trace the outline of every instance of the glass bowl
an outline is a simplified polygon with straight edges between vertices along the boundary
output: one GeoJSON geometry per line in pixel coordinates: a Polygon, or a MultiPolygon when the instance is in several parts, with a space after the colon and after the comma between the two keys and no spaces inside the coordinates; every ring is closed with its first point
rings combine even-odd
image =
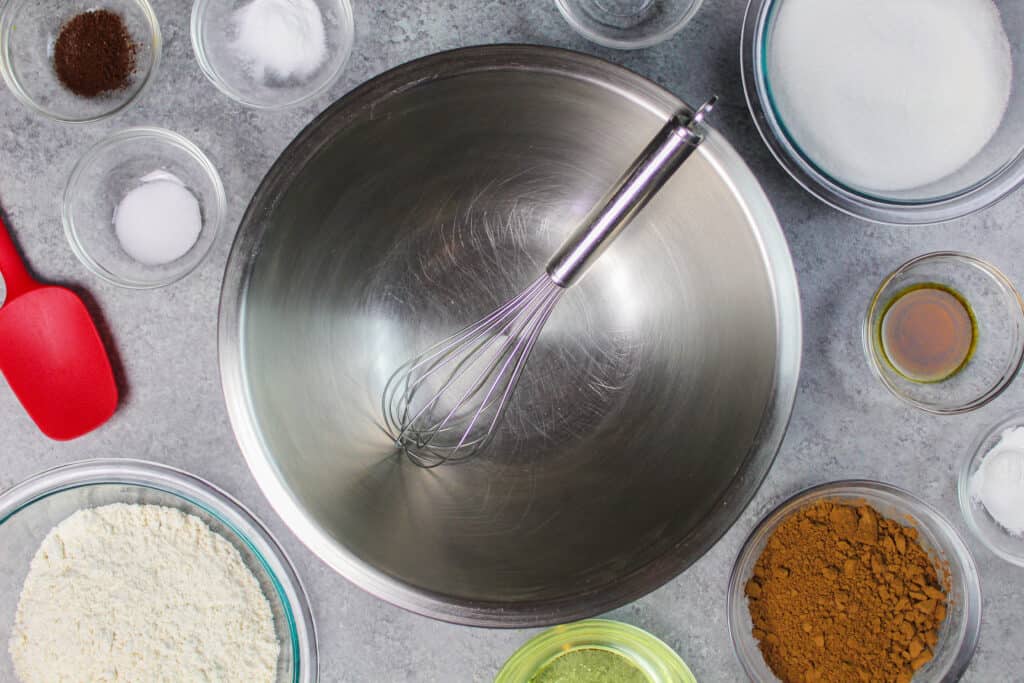
{"type": "Polygon", "coordinates": [[[0,681],[17,681],[5,646],[9,639],[21,590],[33,556],[50,530],[77,510],[117,503],[169,506],[198,517],[237,549],[243,561],[257,579],[270,605],[281,649],[276,680],[280,683],[312,683],[318,676],[318,656],[315,629],[307,596],[290,561],[274,538],[249,511],[223,491],[187,473],[162,465],[137,460],[95,459],[61,466],[36,475],[0,495],[0,589],[0,644],[4,645],[0,660],[0,681]]]}
{"type": "Polygon", "coordinates": [[[703,0],[555,0],[556,6],[570,26],[588,40],[607,47],[626,50],[649,47],[667,40],[684,27],[700,8],[703,0]]]}
{"type": "Polygon", "coordinates": [[[161,31],[154,11],[148,0],[10,0],[5,4],[0,4],[0,73],[13,94],[26,105],[47,117],[69,123],[91,122],[110,116],[124,109],[134,102],[150,83],[159,63],[162,47],[161,31]],[[53,64],[53,46],[60,31],[66,21],[83,12],[98,9],[108,9],[120,15],[136,45],[136,71],[125,89],[90,98],[75,95],[58,80],[53,64]]]}
{"type": "Polygon", "coordinates": [[[314,0],[323,16],[328,58],[307,78],[271,81],[256,78],[250,67],[236,52],[232,44],[236,33],[234,13],[252,0],[196,0],[192,8],[191,23],[191,39],[196,58],[205,76],[224,94],[246,106],[259,109],[280,109],[300,104],[326,91],[340,76],[349,58],[354,43],[354,18],[349,0],[314,0]]]}
{"type": "Polygon", "coordinates": [[[621,622],[601,619],[593,619],[554,627],[534,637],[521,647],[505,664],[495,679],[495,683],[528,683],[540,672],[560,656],[576,650],[595,649],[610,651],[622,656],[646,674],[651,683],[696,683],[696,679],[678,655],[661,640],[641,629],[621,622]]]}
{"type": "Polygon", "coordinates": [[[871,505],[882,515],[918,530],[920,543],[933,559],[949,566],[950,582],[947,618],[939,632],[933,660],[918,671],[913,678],[914,683],[929,681],[956,681],[968,666],[979,637],[982,603],[979,577],[975,563],[966,545],[954,527],[934,508],[903,489],[883,483],[863,480],[848,480],[814,486],[792,496],[767,515],[757,526],[744,543],[730,576],[727,594],[727,611],[730,633],[737,658],[751,680],[765,683],[778,680],[764,661],[752,632],[752,623],[745,594],[745,587],[770,536],[779,524],[792,513],[806,506],[822,500],[871,505]]]}
{"type": "Polygon", "coordinates": [[[998,556],[1011,563],[1024,567],[1024,537],[1013,535],[993,519],[981,502],[973,497],[971,489],[971,480],[987,455],[1000,439],[1005,430],[1017,427],[1024,427],[1024,412],[1017,411],[985,431],[975,442],[962,462],[958,476],[957,488],[960,507],[967,524],[973,535],[998,556]]]}
{"type": "Polygon", "coordinates": [[[1024,302],[1011,282],[993,265],[973,256],[957,252],[935,252],[917,257],[902,265],[882,282],[869,304],[862,331],[863,346],[871,369],[887,389],[899,398],[923,410],[937,414],[955,414],[969,411],[989,403],[1005,390],[1014,379],[1024,359],[1024,302]],[[945,380],[934,382],[913,381],[902,374],[888,361],[881,340],[881,324],[891,302],[913,286],[926,283],[944,285],[956,291],[968,302],[976,323],[975,347],[965,366],[945,380]]]}
{"type": "Polygon", "coordinates": [[[216,168],[199,148],[179,134],[158,128],[132,128],[117,133],[103,140],[88,151],[73,169],[64,191],[62,219],[66,236],[74,253],[92,272],[107,282],[124,287],[138,289],[156,288],[176,282],[197,268],[207,256],[220,231],[226,211],[225,191],[216,168]],[[114,229],[113,218],[117,206],[127,193],[141,184],[143,177],[156,171],[168,172],[179,178],[199,202],[202,216],[202,228],[196,242],[188,252],[176,260],[162,265],[146,265],[130,257],[121,246],[114,229]]]}
{"type": "MultiPolygon", "coordinates": [[[[998,130],[981,151],[963,167],[944,178],[919,188],[886,194],[862,190],[845,184],[814,163],[791,136],[773,100],[767,64],[768,47],[779,10],[786,0],[750,0],[746,10],[741,39],[741,69],[746,99],[757,128],[775,158],[794,179],[814,196],[833,207],[850,215],[875,222],[893,224],[928,224],[952,220],[980,210],[997,202],[1024,182],[1024,53],[1019,47],[1024,36],[1024,16],[1018,0],[994,0],[1001,13],[1003,24],[1013,50],[1013,82],[1008,107],[998,130]]],[[[951,114],[951,131],[955,131],[956,114],[951,114]]]]}

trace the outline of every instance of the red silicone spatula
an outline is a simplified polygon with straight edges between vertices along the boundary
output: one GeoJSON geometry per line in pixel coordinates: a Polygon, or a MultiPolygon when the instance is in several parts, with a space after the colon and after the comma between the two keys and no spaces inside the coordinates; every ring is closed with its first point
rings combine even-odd
{"type": "Polygon", "coordinates": [[[116,409],[118,393],[108,356],[92,319],[79,297],[66,288],[41,284],[30,276],[15,247],[1,218],[0,220],[0,272],[6,285],[6,298],[0,312],[0,370],[24,407],[43,433],[56,440],[69,440],[85,434],[107,421],[116,409]]]}

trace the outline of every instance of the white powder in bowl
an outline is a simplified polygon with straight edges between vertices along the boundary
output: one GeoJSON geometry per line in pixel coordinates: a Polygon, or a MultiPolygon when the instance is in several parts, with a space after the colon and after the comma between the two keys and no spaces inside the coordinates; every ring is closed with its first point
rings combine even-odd
{"type": "Polygon", "coordinates": [[[173,262],[188,253],[196,243],[202,230],[202,218],[199,202],[180,179],[174,175],[163,171],[155,171],[139,179],[141,184],[127,193],[115,209],[113,220],[116,234],[123,250],[136,261],[149,266],[158,266],[173,262]]]}
{"type": "Polygon", "coordinates": [[[244,564],[237,549],[198,518],[169,507],[116,504],[76,512],[50,531],[34,556],[21,595],[8,648],[21,683],[106,683],[110,682],[181,683],[187,681],[215,681],[219,683],[274,683],[280,649],[269,604],[254,576],[244,564]]]}
{"type": "Polygon", "coordinates": [[[1003,430],[998,442],[984,455],[980,465],[969,482],[969,489],[972,499],[980,502],[996,522],[1012,535],[1019,537],[1024,536],[1024,426],[1003,430]]]}
{"type": "Polygon", "coordinates": [[[310,77],[326,59],[328,51],[323,16],[318,4],[313,0],[253,0],[234,12],[233,19],[236,32],[233,48],[243,61],[249,65],[256,80],[263,81],[269,78],[284,80],[293,79],[304,80],[310,77]]]}
{"type": "Polygon", "coordinates": [[[991,0],[787,0],[781,2],[767,42],[768,85],[778,114],[795,144],[821,169],[843,183],[868,191],[893,192],[915,189],[943,179],[961,169],[990,141],[1003,119],[1010,97],[1013,67],[1009,42],[998,9],[991,0]]]}

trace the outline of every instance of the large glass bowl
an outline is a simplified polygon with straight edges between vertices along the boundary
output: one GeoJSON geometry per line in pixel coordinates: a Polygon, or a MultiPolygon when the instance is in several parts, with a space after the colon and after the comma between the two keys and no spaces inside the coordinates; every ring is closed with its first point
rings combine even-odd
{"type": "Polygon", "coordinates": [[[43,472],[0,494],[0,599],[0,681],[17,681],[6,647],[9,640],[21,589],[33,556],[50,530],[77,510],[117,503],[170,506],[199,518],[238,550],[243,561],[257,579],[270,605],[281,650],[276,681],[280,683],[312,683],[318,679],[317,648],[315,630],[307,597],[292,565],[274,538],[242,505],[214,486],[186,473],[166,466],[137,460],[99,459],[76,462],[43,472]]]}
{"type": "Polygon", "coordinates": [[[577,650],[598,649],[612,652],[621,656],[643,672],[652,683],[696,683],[696,679],[681,658],[661,640],[637,627],[611,620],[593,619],[552,628],[534,637],[521,647],[506,663],[496,677],[495,683],[527,683],[560,656],[577,650]]]}
{"type": "Polygon", "coordinates": [[[766,683],[778,680],[764,661],[752,632],[753,627],[745,594],[745,587],[769,538],[778,525],[792,513],[813,503],[824,500],[853,504],[869,504],[884,516],[918,529],[919,541],[935,562],[948,565],[950,582],[947,618],[940,630],[933,660],[914,674],[913,683],[957,681],[971,659],[979,637],[982,602],[979,577],[973,557],[955,528],[934,508],[905,490],[884,483],[862,480],[848,480],[818,485],[798,493],[781,504],[760,522],[743,545],[729,579],[727,611],[730,632],[737,658],[751,680],[766,683]]]}
{"type": "MultiPolygon", "coordinates": [[[[864,191],[844,184],[810,160],[789,133],[772,99],[772,90],[767,65],[768,46],[772,38],[773,24],[785,0],[750,0],[744,21],[741,40],[741,67],[746,100],[757,127],[775,158],[796,181],[817,198],[845,213],[871,221],[893,224],[927,224],[947,221],[973,213],[995,203],[1024,182],[1024,5],[1017,0],[996,0],[1012,50],[1014,80],[1008,106],[1001,125],[987,145],[964,167],[944,178],[920,188],[888,194],[864,191]]],[[[956,135],[957,112],[950,112],[950,135],[956,135]]],[[[815,102],[807,102],[805,106],[814,107],[815,102]]]]}
{"type": "Polygon", "coordinates": [[[156,14],[147,0],[11,0],[0,4],[0,73],[13,94],[22,102],[39,113],[56,120],[71,123],[85,123],[105,118],[123,110],[136,101],[152,80],[160,60],[163,41],[156,14]],[[53,46],[65,22],[83,12],[98,9],[110,10],[121,16],[129,33],[136,44],[135,71],[126,88],[91,98],[77,96],[60,83],[53,65],[53,46]]]}

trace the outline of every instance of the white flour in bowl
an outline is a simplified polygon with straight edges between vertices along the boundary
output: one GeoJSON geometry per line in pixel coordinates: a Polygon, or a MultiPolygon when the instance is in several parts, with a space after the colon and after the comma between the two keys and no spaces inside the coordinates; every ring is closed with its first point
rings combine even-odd
{"type": "Polygon", "coordinates": [[[8,647],[21,683],[74,683],[215,681],[219,683],[274,683],[280,649],[276,636],[270,606],[252,572],[245,566],[237,549],[196,517],[166,506],[116,504],[76,512],[50,531],[33,558],[21,595],[8,647]]]}

